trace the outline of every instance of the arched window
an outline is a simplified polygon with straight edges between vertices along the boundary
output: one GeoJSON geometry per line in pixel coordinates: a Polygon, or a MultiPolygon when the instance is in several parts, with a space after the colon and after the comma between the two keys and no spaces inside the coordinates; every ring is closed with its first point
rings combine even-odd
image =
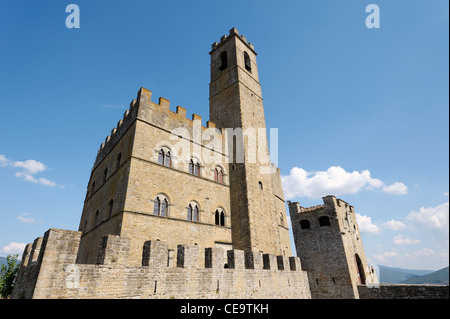
{"type": "Polygon", "coordinates": [[[109,219],[112,215],[113,207],[113,203],[114,203],[113,199],[111,199],[108,206],[109,210],[108,208],[108,217],[109,219]]]}
{"type": "Polygon", "coordinates": [[[160,149],[160,150],[158,153],[158,164],[163,165],[167,167],[171,167],[171,154],[169,150],[160,149]]]}
{"type": "Polygon", "coordinates": [[[300,226],[302,230],[309,229],[310,229],[310,224],[309,220],[301,220],[300,222],[300,226]]]}
{"type": "Polygon", "coordinates": [[[195,159],[191,159],[189,163],[189,173],[194,175],[196,176],[200,176],[200,165],[199,161],[195,159]]]}
{"type": "Polygon", "coordinates": [[[225,214],[222,208],[217,208],[215,212],[215,224],[221,226],[225,226],[225,214]]]}
{"type": "Polygon", "coordinates": [[[108,170],[108,169],[107,167],[104,171],[103,176],[103,182],[105,182],[107,178],[108,170]]]}
{"type": "Polygon", "coordinates": [[[318,218],[319,222],[319,226],[323,227],[324,226],[330,226],[330,220],[328,216],[322,216],[318,218]]]}
{"type": "Polygon", "coordinates": [[[283,226],[284,226],[284,218],[283,213],[280,212],[280,225],[283,226]]]}
{"type": "Polygon", "coordinates": [[[261,190],[263,190],[263,185],[261,181],[258,182],[259,188],[261,190]]]}
{"type": "Polygon", "coordinates": [[[224,175],[222,168],[218,167],[216,167],[214,173],[214,179],[216,182],[223,183],[223,173],[224,175]]]}
{"type": "Polygon", "coordinates": [[[220,56],[221,64],[219,68],[219,70],[223,71],[224,70],[227,68],[228,64],[227,56],[227,52],[225,51],[220,54],[220,56]]]}
{"type": "Polygon", "coordinates": [[[167,198],[163,195],[159,195],[155,198],[154,202],[154,206],[153,213],[154,215],[163,216],[163,217],[168,216],[169,210],[169,202],[167,198]]]}
{"type": "Polygon", "coordinates": [[[247,52],[244,52],[244,59],[245,69],[250,72],[251,72],[251,63],[250,58],[247,52]]]}
{"type": "Polygon", "coordinates": [[[199,209],[198,205],[194,202],[190,202],[187,209],[187,220],[197,222],[199,221],[199,209]]]}
{"type": "Polygon", "coordinates": [[[122,154],[120,153],[119,153],[116,159],[116,168],[117,170],[120,166],[121,162],[121,158],[122,154]]]}

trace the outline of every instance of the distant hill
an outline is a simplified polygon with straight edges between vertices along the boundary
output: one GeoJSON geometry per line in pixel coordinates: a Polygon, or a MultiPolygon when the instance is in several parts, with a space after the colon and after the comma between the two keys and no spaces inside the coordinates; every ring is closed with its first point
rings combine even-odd
{"type": "Polygon", "coordinates": [[[402,283],[407,280],[416,276],[422,276],[427,275],[435,271],[429,270],[421,270],[407,269],[397,268],[379,265],[379,269],[380,273],[379,278],[380,283],[402,283]]]}
{"type": "Polygon", "coordinates": [[[449,283],[449,267],[447,267],[425,275],[412,277],[402,282],[402,283],[409,284],[444,284],[448,285],[449,283]]]}

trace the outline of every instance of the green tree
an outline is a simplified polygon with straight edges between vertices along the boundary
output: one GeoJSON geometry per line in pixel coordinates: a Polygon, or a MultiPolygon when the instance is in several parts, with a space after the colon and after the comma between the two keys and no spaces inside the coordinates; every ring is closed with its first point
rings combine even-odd
{"type": "Polygon", "coordinates": [[[7,255],[7,261],[6,265],[1,265],[0,274],[0,296],[3,298],[9,298],[12,292],[13,286],[13,282],[18,271],[19,267],[18,259],[18,255],[7,255]]]}

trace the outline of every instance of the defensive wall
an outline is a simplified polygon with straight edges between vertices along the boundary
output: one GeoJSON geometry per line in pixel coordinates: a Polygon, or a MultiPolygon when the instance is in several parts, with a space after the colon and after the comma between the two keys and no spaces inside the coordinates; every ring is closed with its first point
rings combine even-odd
{"type": "Polygon", "coordinates": [[[226,252],[221,248],[207,248],[201,252],[197,245],[178,245],[176,255],[170,255],[167,243],[160,241],[149,241],[145,243],[142,252],[142,266],[128,266],[126,262],[130,244],[129,238],[110,235],[103,238],[102,245],[96,264],[75,264],[81,232],[56,229],[49,229],[42,238],[36,239],[34,243],[27,245],[23,255],[21,267],[15,283],[12,298],[139,298],[295,298],[310,298],[309,287],[306,272],[302,270],[299,258],[278,256],[256,252],[245,253],[239,250],[230,250],[226,252]]]}

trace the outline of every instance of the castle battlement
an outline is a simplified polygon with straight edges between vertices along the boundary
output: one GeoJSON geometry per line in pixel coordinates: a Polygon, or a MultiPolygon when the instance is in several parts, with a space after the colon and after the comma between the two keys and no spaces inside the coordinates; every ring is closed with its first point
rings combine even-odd
{"type": "Polygon", "coordinates": [[[185,298],[310,298],[307,274],[303,271],[298,257],[286,257],[232,249],[227,251],[219,247],[200,249],[197,245],[187,244],[178,245],[176,251],[170,250],[168,243],[157,240],[148,240],[142,248],[142,266],[131,266],[126,263],[130,247],[130,239],[126,237],[108,235],[103,237],[96,264],[80,264],[75,262],[79,244],[81,232],[57,229],[49,229],[44,236],[35,240],[34,244],[29,244],[23,254],[21,267],[16,281],[14,298],[185,298]],[[30,258],[36,254],[40,257],[30,262],[30,258]]]}
{"type": "Polygon", "coordinates": [[[118,141],[130,127],[136,119],[142,120],[152,125],[157,126],[164,130],[169,131],[180,128],[184,128],[192,133],[193,128],[198,128],[201,135],[208,129],[208,137],[214,136],[216,138],[223,139],[226,132],[225,128],[216,128],[216,124],[211,121],[206,121],[206,126],[202,125],[202,118],[200,115],[193,113],[190,120],[186,115],[187,111],[185,107],[177,106],[175,112],[170,109],[170,100],[159,96],[158,103],[152,102],[152,91],[145,88],[141,87],[137,94],[137,99],[132,100],[128,109],[124,112],[123,117],[111,131],[111,134],[107,136],[100,146],[92,169],[93,171],[111,150],[118,141]]]}
{"type": "Polygon", "coordinates": [[[288,203],[291,207],[292,204],[292,210],[293,212],[297,212],[299,214],[304,213],[317,212],[326,209],[327,207],[332,209],[336,207],[339,208],[343,208],[347,209],[348,207],[349,212],[354,213],[354,207],[343,200],[335,197],[334,195],[328,195],[323,197],[322,197],[324,204],[307,207],[299,206],[301,205],[297,202],[292,202],[288,201],[288,203]]]}
{"type": "MultiPolygon", "coordinates": [[[[299,257],[292,257],[278,256],[271,254],[265,254],[255,251],[244,253],[244,251],[235,249],[227,250],[220,247],[211,247],[201,249],[198,245],[192,244],[183,244],[177,245],[176,255],[170,253],[174,250],[169,249],[169,243],[157,240],[150,240],[145,242],[142,251],[142,267],[166,268],[170,267],[191,268],[233,269],[292,271],[302,271],[299,257]]],[[[130,239],[126,237],[108,235],[103,237],[99,254],[97,260],[97,265],[127,265],[128,255],[130,248],[130,239]]]]}
{"type": "Polygon", "coordinates": [[[229,31],[229,35],[224,35],[220,38],[220,42],[219,43],[215,42],[211,45],[212,49],[212,51],[211,52],[215,50],[227,41],[234,36],[239,37],[248,47],[255,55],[257,54],[254,49],[254,45],[247,41],[247,39],[243,36],[245,35],[240,35],[238,30],[234,27],[229,31]]]}

